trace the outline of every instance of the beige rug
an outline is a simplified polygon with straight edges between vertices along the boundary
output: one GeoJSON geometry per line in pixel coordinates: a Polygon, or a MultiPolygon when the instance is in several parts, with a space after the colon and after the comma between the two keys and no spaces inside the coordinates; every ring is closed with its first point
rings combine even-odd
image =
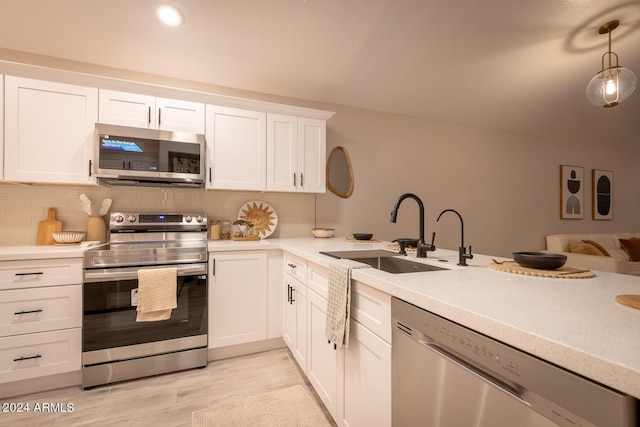
{"type": "Polygon", "coordinates": [[[291,387],[240,399],[236,398],[224,400],[216,403],[209,408],[192,413],[192,427],[251,426],[332,426],[321,409],[303,385],[296,385],[291,387]]]}

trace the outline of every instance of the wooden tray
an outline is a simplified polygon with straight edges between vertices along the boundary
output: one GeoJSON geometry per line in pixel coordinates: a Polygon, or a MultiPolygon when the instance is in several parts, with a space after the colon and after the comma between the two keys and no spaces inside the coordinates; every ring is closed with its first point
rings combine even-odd
{"type": "Polygon", "coordinates": [[[235,241],[257,241],[261,239],[259,236],[255,236],[253,237],[233,237],[232,240],[235,241]]]}
{"type": "Polygon", "coordinates": [[[637,309],[640,309],[640,295],[617,295],[615,298],[617,302],[623,305],[637,309]]]}

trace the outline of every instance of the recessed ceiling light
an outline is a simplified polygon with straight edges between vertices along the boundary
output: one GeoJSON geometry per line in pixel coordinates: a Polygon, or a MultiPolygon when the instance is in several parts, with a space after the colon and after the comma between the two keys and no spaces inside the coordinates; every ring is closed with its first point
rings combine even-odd
{"type": "Polygon", "coordinates": [[[168,4],[164,4],[159,6],[156,10],[157,15],[161,22],[167,25],[172,26],[177,26],[182,24],[184,20],[184,17],[181,11],[176,7],[168,4]]]}

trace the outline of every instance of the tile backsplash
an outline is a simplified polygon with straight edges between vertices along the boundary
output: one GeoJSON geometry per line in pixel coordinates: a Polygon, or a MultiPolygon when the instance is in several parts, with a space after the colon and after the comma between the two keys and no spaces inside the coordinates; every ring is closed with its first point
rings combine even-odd
{"type": "Polygon", "coordinates": [[[38,223],[47,218],[48,207],[56,208],[57,213],[56,218],[62,222],[64,231],[86,231],[87,215],[76,208],[80,203],[79,196],[84,193],[92,202],[93,213],[97,214],[103,199],[110,198],[114,201],[109,211],[176,212],[188,210],[206,212],[209,218],[236,219],[240,209],[246,202],[254,200],[268,203],[278,214],[278,225],[271,237],[289,238],[294,237],[309,237],[315,222],[315,195],[310,194],[241,192],[221,191],[207,191],[200,189],[167,189],[147,187],[70,187],[9,184],[0,184],[0,246],[17,246],[32,245],[36,243],[38,223]]]}

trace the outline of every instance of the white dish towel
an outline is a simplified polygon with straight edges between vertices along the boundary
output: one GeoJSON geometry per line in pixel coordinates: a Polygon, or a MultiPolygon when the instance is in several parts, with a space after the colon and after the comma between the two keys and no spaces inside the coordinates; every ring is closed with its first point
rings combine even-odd
{"type": "Polygon", "coordinates": [[[177,267],[169,267],[163,268],[140,269],[138,272],[138,301],[136,322],[157,321],[170,319],[172,309],[177,308],[177,299],[176,295],[177,287],[177,267]]]}
{"type": "Polygon", "coordinates": [[[348,347],[349,341],[349,326],[351,290],[351,270],[370,267],[369,265],[346,259],[338,259],[330,262],[327,308],[327,314],[325,330],[325,337],[339,348],[348,347]]]}

